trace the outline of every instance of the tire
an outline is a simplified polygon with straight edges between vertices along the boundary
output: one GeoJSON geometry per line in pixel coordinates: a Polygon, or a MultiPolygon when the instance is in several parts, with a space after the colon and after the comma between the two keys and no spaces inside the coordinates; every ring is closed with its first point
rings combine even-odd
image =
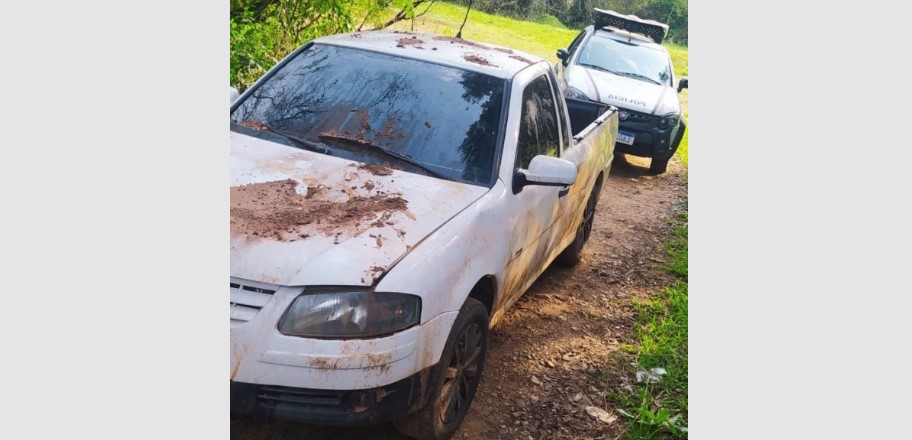
{"type": "Polygon", "coordinates": [[[442,440],[450,438],[463,421],[473,400],[480,381],[486,354],[489,316],[486,308],[481,302],[469,297],[462,307],[449,335],[439,362],[433,373],[432,391],[429,395],[427,404],[421,409],[394,422],[395,427],[402,433],[418,440],[442,440]]]}
{"type": "Polygon", "coordinates": [[[588,241],[594,221],[594,213],[600,194],[601,182],[598,182],[588,200],[581,223],[577,229],[576,236],[573,242],[563,251],[558,256],[555,261],[562,266],[571,267],[577,265],[581,260],[582,251],[585,244],[588,241]]]}
{"type": "MultiPolygon", "coordinates": [[[[650,171],[656,175],[666,173],[667,167],[670,157],[663,160],[656,158],[652,158],[650,165],[650,171]]],[[[670,155],[673,156],[676,152],[683,138],[683,136],[686,126],[682,123],[674,140],[672,149],[670,155]]]]}
{"type": "Polygon", "coordinates": [[[664,159],[652,158],[650,165],[650,171],[655,174],[662,174],[666,172],[669,159],[664,159]]]}

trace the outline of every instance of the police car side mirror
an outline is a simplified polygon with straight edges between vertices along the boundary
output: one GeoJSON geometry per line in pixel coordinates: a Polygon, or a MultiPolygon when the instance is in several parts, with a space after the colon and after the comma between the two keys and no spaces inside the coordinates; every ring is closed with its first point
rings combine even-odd
{"type": "Polygon", "coordinates": [[[559,48],[561,49],[558,49],[556,54],[557,56],[566,67],[570,57],[568,50],[564,48],[559,48]]]}
{"type": "Polygon", "coordinates": [[[684,89],[688,88],[688,78],[686,77],[682,77],[679,81],[677,89],[678,94],[679,93],[684,89]]]}

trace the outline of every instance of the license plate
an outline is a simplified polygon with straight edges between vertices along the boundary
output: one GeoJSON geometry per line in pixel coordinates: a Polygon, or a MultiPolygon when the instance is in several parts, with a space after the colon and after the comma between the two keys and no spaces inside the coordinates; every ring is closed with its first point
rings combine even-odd
{"type": "Polygon", "coordinates": [[[619,142],[628,145],[633,145],[635,136],[631,133],[628,133],[619,131],[617,135],[617,142],[619,142]]]}

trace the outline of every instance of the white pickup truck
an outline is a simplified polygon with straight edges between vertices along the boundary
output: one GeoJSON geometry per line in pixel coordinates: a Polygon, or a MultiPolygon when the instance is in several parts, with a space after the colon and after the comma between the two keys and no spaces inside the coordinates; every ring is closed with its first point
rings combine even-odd
{"type": "Polygon", "coordinates": [[[421,439],[449,438],[463,420],[476,391],[484,365],[488,330],[554,260],[575,265],[588,237],[600,190],[611,163],[619,123],[614,107],[562,98],[551,65],[541,58],[501,47],[427,34],[370,31],[316,39],[294,51],[240,96],[232,89],[230,145],[230,373],[232,413],[324,424],[348,425],[393,422],[404,434],[421,439]]]}

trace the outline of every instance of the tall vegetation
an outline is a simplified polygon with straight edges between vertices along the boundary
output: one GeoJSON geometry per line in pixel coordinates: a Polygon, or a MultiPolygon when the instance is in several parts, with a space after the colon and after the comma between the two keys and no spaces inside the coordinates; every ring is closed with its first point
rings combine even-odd
{"type": "Polygon", "coordinates": [[[295,48],[307,41],[320,36],[357,30],[364,30],[384,28],[402,20],[413,19],[425,13],[438,0],[231,0],[230,22],[230,84],[244,89],[295,48]]]}
{"type": "MultiPolygon", "coordinates": [[[[307,41],[320,36],[338,33],[386,28],[398,22],[412,20],[426,14],[439,0],[230,0],[230,84],[243,90],[295,48],[307,41]]],[[[592,9],[596,7],[611,9],[619,12],[662,21],[670,25],[669,40],[687,45],[687,0],[475,0],[472,8],[486,12],[563,27],[578,29],[590,23],[592,9]]],[[[472,0],[452,0],[448,3],[467,5],[472,0]]]]}
{"type": "MultiPolygon", "coordinates": [[[[687,45],[688,7],[688,0],[474,0],[473,8],[489,13],[536,21],[547,20],[547,16],[557,17],[565,26],[572,28],[580,28],[591,23],[591,14],[594,8],[609,9],[624,14],[633,14],[643,18],[659,21],[670,25],[668,39],[679,44],[687,45]]],[[[457,0],[459,4],[467,5],[471,0],[457,0]]]]}

